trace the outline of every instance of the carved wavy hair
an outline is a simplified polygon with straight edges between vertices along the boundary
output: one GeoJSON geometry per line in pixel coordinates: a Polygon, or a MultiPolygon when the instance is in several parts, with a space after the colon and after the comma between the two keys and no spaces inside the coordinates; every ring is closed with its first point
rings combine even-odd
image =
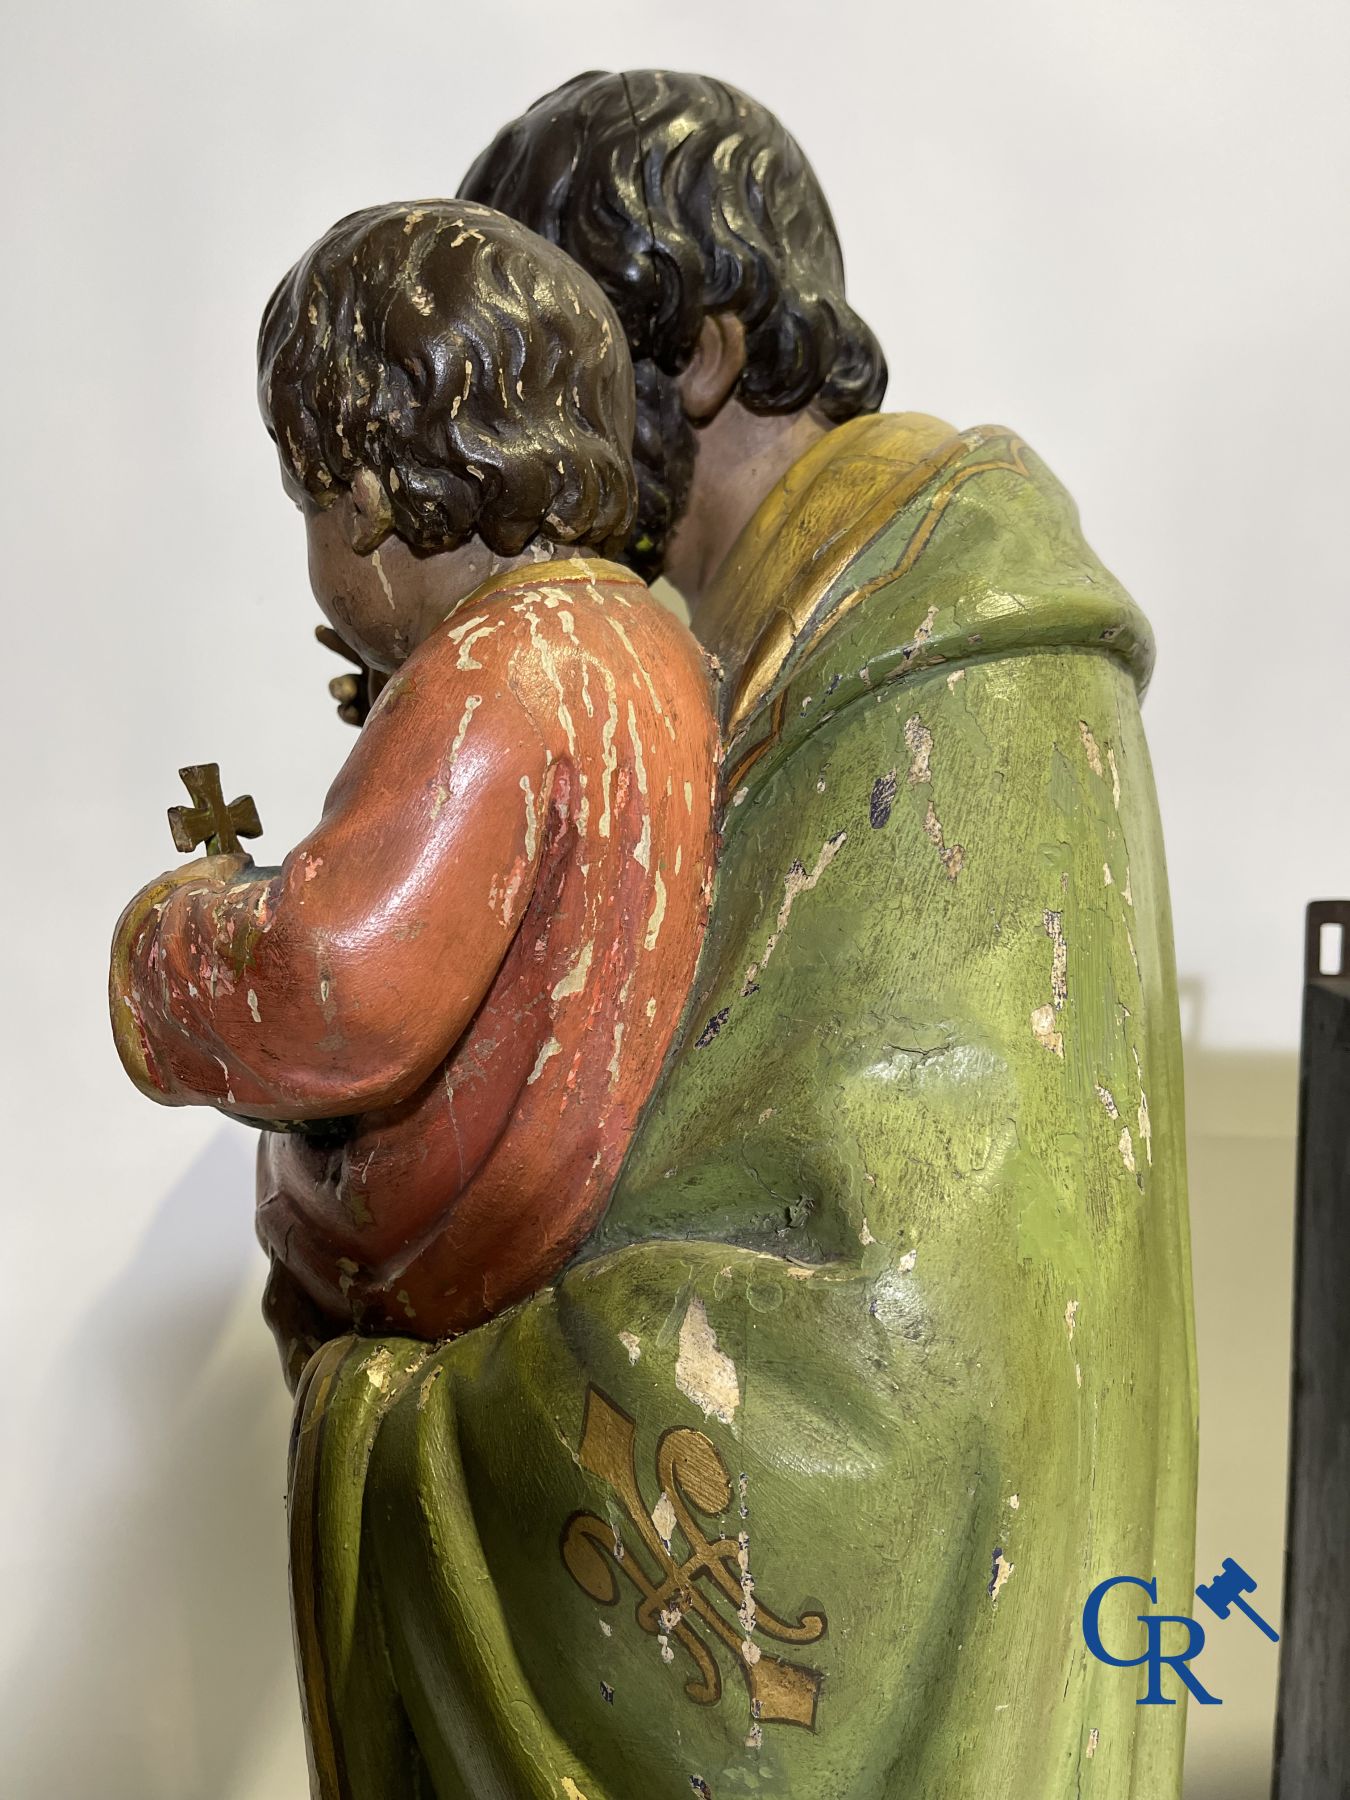
{"type": "Polygon", "coordinates": [[[321,505],[366,469],[379,476],[398,536],[423,552],[454,548],[476,533],[498,554],[518,554],[540,530],[557,541],[605,548],[621,544],[633,517],[637,492],[630,452],[634,427],[634,379],[618,320],[596,284],[564,254],[514,221],[462,200],[367,208],[340,221],[303,256],[274,292],[263,317],[258,348],[260,404],[289,480],[321,505]]]}
{"type": "Polygon", "coordinates": [[[711,312],[730,311],[745,325],[747,359],[735,394],[750,411],[787,414],[813,404],[833,422],[878,409],[887,371],[877,339],[845,299],[843,260],[833,219],[810,163],[774,115],[741,92],[711,78],[660,71],[584,74],[545,96],[503,130],[474,164],[461,187],[465,195],[508,213],[567,251],[596,279],[619,314],[635,363],[639,407],[635,452],[641,497],[628,556],[646,574],[659,571],[666,540],[686,504],[696,442],[674,382],[693,354],[704,319],[711,312]]]}

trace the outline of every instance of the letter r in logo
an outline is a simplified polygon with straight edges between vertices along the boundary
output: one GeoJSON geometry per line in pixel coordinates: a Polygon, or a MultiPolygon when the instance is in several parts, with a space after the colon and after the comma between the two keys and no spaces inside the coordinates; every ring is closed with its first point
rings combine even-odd
{"type": "Polygon", "coordinates": [[[1148,1683],[1146,1693],[1136,1704],[1169,1705],[1176,1702],[1162,1693],[1161,1670],[1164,1664],[1170,1665],[1189,1691],[1201,1704],[1222,1704],[1220,1698],[1209,1693],[1185,1665],[1203,1650],[1206,1635],[1198,1622],[1184,1615],[1136,1615],[1146,1632],[1146,1649],[1139,1657],[1119,1658],[1105,1649],[1100,1632],[1100,1610],[1106,1594],[1115,1586],[1132,1585],[1142,1589],[1156,1605],[1157,1581],[1124,1576],[1105,1579],[1093,1589],[1084,1606],[1082,1624],[1084,1639],[1091,1654],[1104,1663],[1123,1668],[1148,1663],[1148,1683]],[[1162,1629],[1167,1623],[1186,1627],[1186,1643],[1181,1650],[1168,1654],[1163,1650],[1162,1629]]]}

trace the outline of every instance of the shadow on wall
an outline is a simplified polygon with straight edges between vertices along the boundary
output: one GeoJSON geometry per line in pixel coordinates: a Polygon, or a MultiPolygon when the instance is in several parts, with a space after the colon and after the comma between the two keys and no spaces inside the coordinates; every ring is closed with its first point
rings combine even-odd
{"type": "MultiPolygon", "coordinates": [[[[258,1307],[263,1274],[240,1203],[251,1189],[251,1137],[233,1129],[222,1132],[166,1197],[130,1264],[111,1285],[49,1376],[61,1434],[43,1461],[61,1474],[42,1499],[60,1561],[50,1572],[50,1601],[22,1670],[23,1743],[5,1767],[4,1791],[20,1800],[216,1800],[305,1791],[287,1611],[283,1490],[289,1403],[258,1307]]],[[[1187,1049],[1193,1235],[1202,1413],[1198,1560],[1203,1578],[1233,1554],[1258,1577],[1266,1616],[1278,1618],[1285,1475],[1296,1074],[1296,1058],[1187,1049]]],[[[1268,1794],[1276,1654],[1254,1630],[1212,1621],[1202,1677],[1225,1705],[1190,1708],[1186,1800],[1264,1800],[1268,1794]]]]}
{"type": "MultiPolygon", "coordinates": [[[[1287,1452],[1297,1089],[1297,1056],[1212,1051],[1187,1043],[1186,1064],[1189,1168],[1200,1393],[1200,1483],[1197,1525],[1197,1580],[1209,1580],[1231,1554],[1259,1580],[1258,1608],[1275,1623],[1280,1617],[1287,1452]]],[[[1236,1614],[1222,1623],[1200,1608],[1207,1641],[1196,1673],[1223,1706],[1189,1707],[1185,1800],[1267,1800],[1270,1787],[1278,1657],[1275,1647],[1236,1614]]]]}
{"type": "Polygon", "coordinates": [[[242,1764],[256,1756],[263,1714],[275,1716],[279,1692],[295,1707],[285,1573],[284,1486],[289,1404],[269,1336],[257,1315],[263,1272],[241,1221],[241,1197],[251,1193],[251,1134],[222,1132],[165,1199],[132,1260],[91,1312],[50,1379],[66,1418],[46,1461],[61,1473],[44,1505],[62,1561],[51,1573],[49,1606],[22,1668],[23,1742],[5,1771],[7,1794],[84,1797],[90,1800],[220,1800],[237,1790],[242,1764]]]}

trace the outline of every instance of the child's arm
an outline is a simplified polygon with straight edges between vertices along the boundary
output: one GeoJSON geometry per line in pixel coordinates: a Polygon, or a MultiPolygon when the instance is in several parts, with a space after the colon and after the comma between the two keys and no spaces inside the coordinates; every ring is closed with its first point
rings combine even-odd
{"type": "Polygon", "coordinates": [[[343,1115],[394,1102],[415,1090],[441,1061],[472,1017],[504,956],[530,895],[544,827],[549,755],[528,711],[492,667],[462,674],[443,643],[431,642],[388,687],[329,794],[321,824],[273,871],[257,871],[222,857],[148,887],[125,912],[114,941],[112,997],[114,1029],[124,1066],[143,1091],[166,1104],[205,1102],[247,1117],[289,1121],[343,1115]]]}

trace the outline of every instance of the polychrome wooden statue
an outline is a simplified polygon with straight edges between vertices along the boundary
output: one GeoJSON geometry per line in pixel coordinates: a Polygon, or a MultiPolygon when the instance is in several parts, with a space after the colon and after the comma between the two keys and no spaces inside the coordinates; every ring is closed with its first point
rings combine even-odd
{"type": "Polygon", "coordinates": [[[771,114],[715,81],[656,73],[580,77],[509,126],[470,171],[463,201],[361,213],[321,240],[276,293],[259,344],[264,409],[308,524],[315,591],[340,638],[387,683],[312,835],[274,873],[215,856],[155,883],[127,909],[114,951],[113,1006],[124,1061],[155,1098],[209,1102],[262,1125],[259,1226],[274,1259],[271,1312],[299,1391],[290,1487],[293,1597],[315,1792],[326,1800],[688,1800],[970,1800],[1179,1794],[1183,1707],[1139,1708],[1136,1674],[1090,1660],[1078,1624],[1089,1589],[1109,1574],[1153,1576],[1172,1611],[1189,1598],[1195,1440],[1178,1035],[1163,858],[1138,701],[1153,655],[1145,620],[1085,545],[1066,493],[1014,433],[878,412],[886,371],[873,335],[846,303],[835,230],[808,164],[771,114]],[[689,637],[605,551],[682,589],[710,676],[689,637]],[[636,368],[635,523],[629,378],[619,327],[636,368]]]}

